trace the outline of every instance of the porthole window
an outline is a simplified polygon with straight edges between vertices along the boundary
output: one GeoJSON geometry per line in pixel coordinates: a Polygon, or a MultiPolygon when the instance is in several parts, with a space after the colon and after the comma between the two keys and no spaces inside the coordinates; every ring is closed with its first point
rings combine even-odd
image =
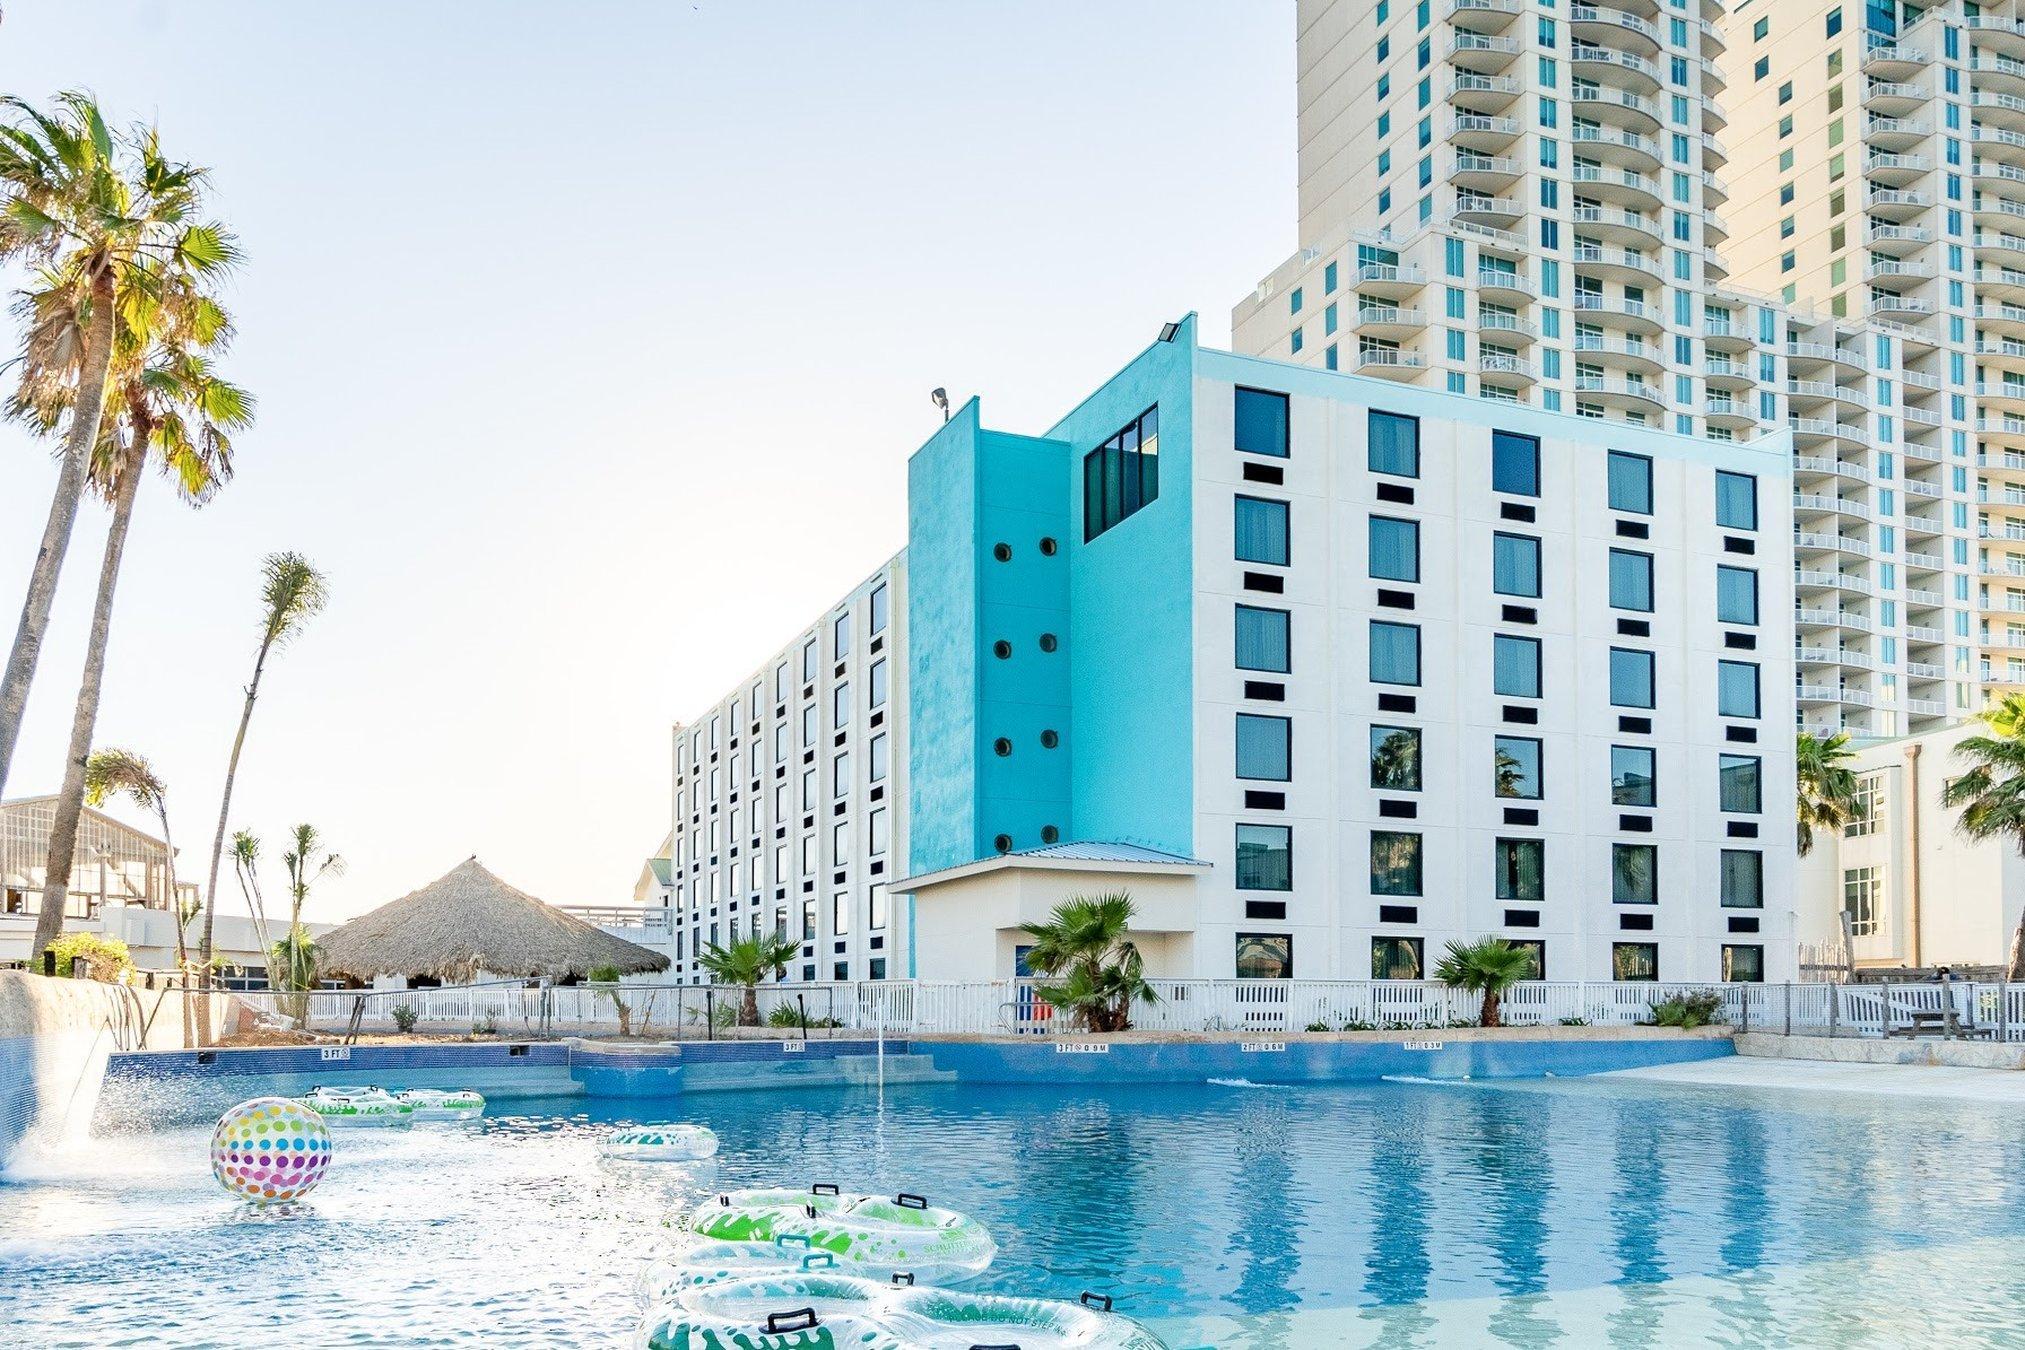
{"type": "Polygon", "coordinates": [[[1057,541],[1052,537],[1042,537],[1039,542],[1039,551],[1045,556],[1055,556],[1058,550],[1057,541]]]}
{"type": "Polygon", "coordinates": [[[993,643],[993,653],[999,660],[1008,659],[1012,653],[1011,644],[1005,640],[999,640],[993,643]]]}
{"type": "Polygon", "coordinates": [[[1051,845],[1059,841],[1060,835],[1059,830],[1053,824],[1042,827],[1040,837],[1043,843],[1051,845]]]}
{"type": "Polygon", "coordinates": [[[994,741],[994,748],[995,754],[1001,757],[1009,756],[1012,752],[1012,744],[1009,739],[1001,737],[994,741]]]}
{"type": "Polygon", "coordinates": [[[1000,834],[994,837],[994,847],[997,853],[1004,854],[1011,851],[1013,842],[1010,836],[1005,834],[1000,834]]]}
{"type": "Polygon", "coordinates": [[[994,545],[993,550],[993,555],[996,560],[1002,563],[1009,562],[1012,556],[1012,550],[1009,544],[1001,542],[994,545]]]}
{"type": "Polygon", "coordinates": [[[1040,743],[1044,748],[1053,749],[1059,745],[1059,735],[1054,729],[1045,729],[1040,734],[1040,743]]]}
{"type": "Polygon", "coordinates": [[[1051,653],[1057,650],[1059,644],[1056,635],[1049,633],[1042,633],[1038,640],[1038,645],[1041,651],[1051,653]]]}

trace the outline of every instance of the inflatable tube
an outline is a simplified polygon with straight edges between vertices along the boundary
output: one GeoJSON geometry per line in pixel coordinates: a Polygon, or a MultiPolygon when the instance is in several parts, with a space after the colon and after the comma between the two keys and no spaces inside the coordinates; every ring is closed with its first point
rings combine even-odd
{"type": "Polygon", "coordinates": [[[728,1192],[700,1204],[688,1218],[687,1229],[700,1237],[736,1242],[772,1243],[784,1238],[805,1240],[813,1250],[831,1252],[844,1270],[909,1273],[922,1280],[961,1279],[984,1271],[996,1255],[996,1244],[982,1225],[965,1214],[928,1205],[924,1198],[904,1193],[893,1198],[841,1193],[834,1186],[820,1185],[810,1190],[762,1189],[728,1192]]]}
{"type": "Polygon", "coordinates": [[[614,1131],[602,1142],[601,1151],[606,1159],[649,1162],[670,1161],[698,1161],[715,1157],[720,1144],[714,1132],[707,1127],[693,1124],[662,1124],[625,1127],[614,1131]]]}
{"type": "Polygon", "coordinates": [[[405,1127],[412,1122],[415,1108],[378,1087],[322,1085],[297,1099],[316,1112],[330,1126],[358,1126],[405,1127]]]}
{"type": "Polygon", "coordinates": [[[793,1274],[840,1273],[835,1255],[813,1250],[806,1241],[784,1238],[776,1242],[731,1242],[685,1236],[666,1253],[649,1261],[635,1287],[641,1306],[649,1307],[665,1303],[689,1288],[747,1278],[793,1274]]]}
{"type": "Polygon", "coordinates": [[[859,1347],[866,1350],[973,1350],[980,1346],[1017,1346],[1022,1350],[1166,1350],[1165,1343],[1139,1323],[1109,1311],[1106,1301],[1086,1294],[1082,1303],[964,1293],[925,1287],[884,1285],[868,1280],[826,1273],[742,1278],[681,1289],[643,1319],[635,1339],[636,1350],[803,1350],[810,1347],[859,1347]]]}
{"type": "Polygon", "coordinates": [[[481,1094],[470,1090],[443,1090],[419,1088],[406,1090],[395,1095],[397,1100],[410,1106],[416,1121],[457,1121],[474,1119],[482,1115],[486,1102],[481,1094]]]}

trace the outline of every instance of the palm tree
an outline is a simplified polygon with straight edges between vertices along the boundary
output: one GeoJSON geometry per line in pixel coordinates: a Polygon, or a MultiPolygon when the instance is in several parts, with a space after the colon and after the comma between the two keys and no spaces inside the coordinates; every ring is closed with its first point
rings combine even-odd
{"type": "MultiPolygon", "coordinates": [[[[187,978],[190,969],[186,938],[186,927],[195,914],[195,907],[185,909],[178,894],[175,872],[175,852],[166,806],[166,784],[143,756],[128,750],[107,747],[90,755],[86,766],[84,795],[89,804],[98,808],[115,796],[125,796],[141,809],[155,812],[165,846],[167,891],[175,924],[178,971],[187,978]]],[[[196,1012],[188,998],[182,999],[185,1045],[193,1044],[196,1012]]]]}
{"type": "Polygon", "coordinates": [[[2025,694],[2014,692],[2004,695],[1993,705],[1976,715],[1988,725],[1997,736],[2015,737],[2025,730],[2025,694]]]}
{"type": "Polygon", "coordinates": [[[1812,850],[1815,829],[1841,829],[1858,810],[1856,775],[1844,763],[1854,756],[1848,746],[1849,734],[1840,730],[1822,739],[1803,729],[1795,737],[1797,781],[1796,808],[1798,853],[1804,856],[1812,850]]]}
{"type": "MultiPolygon", "coordinates": [[[[62,924],[82,802],[85,766],[101,698],[115,592],[140,481],[151,451],[186,500],[202,505],[232,472],[230,432],[250,421],[252,401],[244,392],[216,376],[199,350],[227,341],[231,327],[222,310],[187,284],[170,281],[157,288],[150,302],[133,305],[121,326],[111,380],[117,399],[92,462],[91,484],[113,502],[113,517],[106,542],[65,770],[52,824],[38,935],[47,927],[51,941],[62,924]]],[[[210,920],[207,911],[204,959],[208,964],[210,920]]]]}
{"type": "Polygon", "coordinates": [[[1159,995],[1143,977],[1143,957],[1128,935],[1135,909],[1128,893],[1118,892],[1093,897],[1073,897],[1058,904],[1047,922],[1021,926],[1034,941],[1026,956],[1028,967],[1042,975],[1062,978],[1059,984],[1036,987],[1036,994],[1052,1007],[1069,1014],[1077,1025],[1094,1032],[1128,1031],[1133,1002],[1156,1003],[1159,995]]]}
{"type": "Polygon", "coordinates": [[[262,598],[263,618],[252,678],[246,689],[242,713],[228,761],[209,867],[206,893],[210,902],[200,948],[208,961],[213,949],[213,928],[219,872],[236,773],[268,656],[298,635],[307,620],[324,609],[327,597],[324,577],[300,554],[286,552],[270,554],[262,562],[262,598]]]}
{"type": "MultiPolygon", "coordinates": [[[[263,894],[258,879],[258,867],[261,851],[261,842],[252,832],[243,829],[235,832],[232,842],[232,855],[235,873],[244,899],[253,918],[261,952],[266,953],[273,949],[266,919],[263,894]]],[[[276,988],[270,968],[269,973],[269,989],[276,988]]]]}
{"type": "Polygon", "coordinates": [[[41,284],[16,308],[28,322],[17,390],[7,400],[6,413],[51,434],[63,429],[57,483],[7,663],[0,675],[0,796],[4,789],[94,449],[99,445],[121,311],[140,314],[166,275],[205,277],[231,266],[237,253],[220,227],[196,220],[204,171],[165,159],[152,130],[133,138],[115,138],[91,96],[71,91],[58,96],[52,113],[39,112],[18,98],[0,100],[0,262],[22,262],[36,269],[41,284]]]}
{"type": "MultiPolygon", "coordinates": [[[[2025,736],[1994,735],[1966,737],[1956,745],[1955,756],[1974,762],[1974,766],[1945,785],[1940,799],[1945,806],[1962,808],[1958,831],[1971,840],[2007,839],[2014,842],[2025,855],[2025,736]]],[[[2009,950],[2006,980],[2025,980],[2025,913],[2021,916],[2009,950]]]]}
{"type": "Polygon", "coordinates": [[[760,1022],[756,989],[758,984],[770,975],[779,979],[799,950],[799,944],[775,934],[761,934],[735,940],[727,946],[709,944],[698,956],[699,963],[709,972],[715,982],[742,986],[742,992],[737,1024],[741,1026],[759,1026],[760,1022]]]}
{"type": "Polygon", "coordinates": [[[1529,975],[1533,968],[1534,956],[1531,951],[1511,944],[1501,937],[1490,936],[1472,942],[1450,941],[1433,977],[1448,987],[1482,993],[1479,1023],[1486,1028],[1501,1026],[1501,999],[1511,987],[1529,975]]]}
{"type": "Polygon", "coordinates": [[[290,902],[290,925],[288,933],[270,952],[270,984],[275,965],[284,971],[282,987],[290,992],[289,1013],[299,1029],[307,1022],[308,993],[316,984],[316,946],[300,922],[302,911],[313,884],[324,877],[342,875],[346,865],[340,855],[328,851],[314,826],[304,822],[293,827],[289,835],[290,846],[282,855],[290,902]]]}

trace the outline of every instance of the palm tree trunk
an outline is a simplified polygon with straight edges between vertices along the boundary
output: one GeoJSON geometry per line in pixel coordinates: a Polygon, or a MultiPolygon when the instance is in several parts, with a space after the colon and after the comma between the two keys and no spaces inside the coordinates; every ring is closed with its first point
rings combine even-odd
{"type": "MultiPolygon", "coordinates": [[[[166,877],[172,912],[176,920],[178,962],[180,968],[187,970],[188,957],[183,918],[178,898],[175,868],[175,852],[164,798],[158,795],[156,799],[157,811],[167,856],[166,877]]],[[[209,1040],[208,992],[202,995],[203,1003],[201,1020],[194,1016],[186,985],[182,1000],[185,1048],[191,1048],[209,1040]],[[196,1033],[199,1025],[204,1029],[201,1037],[196,1033]]]]}
{"type": "Polygon", "coordinates": [[[749,984],[744,986],[741,999],[739,1025],[747,1027],[756,1027],[760,1025],[756,986],[749,984]]]}
{"type": "MultiPolygon", "coordinates": [[[[86,764],[89,757],[101,695],[114,597],[123,553],[144,464],[144,439],[139,452],[130,452],[120,472],[111,526],[106,540],[82,680],[80,684],[64,772],[52,824],[37,931],[37,954],[48,946],[41,933],[50,926],[52,942],[65,911],[84,796],[86,764]]],[[[169,897],[172,913],[176,902],[172,889],[169,897]]]]}
{"type": "Polygon", "coordinates": [[[2006,980],[2010,982],[2025,980],[2025,912],[2021,912],[2019,925],[2014,933],[2008,956],[2006,980]]]}
{"type": "Polygon", "coordinates": [[[1480,1015],[1480,1025],[1484,1027],[1497,1027],[1501,1025],[1501,994],[1495,987],[1487,987],[1484,992],[1480,1015]]]}
{"type": "Polygon", "coordinates": [[[209,863],[207,884],[205,889],[206,907],[200,950],[202,958],[208,965],[213,954],[214,917],[216,912],[218,877],[237,768],[246,738],[271,640],[264,639],[258,651],[252,679],[246,689],[242,713],[230,754],[209,863]]]}
{"type": "MultiPolygon", "coordinates": [[[[59,576],[82,497],[89,455],[97,440],[111,364],[115,324],[113,275],[107,270],[93,281],[93,319],[87,331],[78,400],[66,435],[59,476],[8,662],[0,679],[0,798],[4,791],[46,629],[50,619],[59,576]]],[[[31,953],[38,958],[63,930],[63,907],[49,905],[45,892],[31,953]]]]}

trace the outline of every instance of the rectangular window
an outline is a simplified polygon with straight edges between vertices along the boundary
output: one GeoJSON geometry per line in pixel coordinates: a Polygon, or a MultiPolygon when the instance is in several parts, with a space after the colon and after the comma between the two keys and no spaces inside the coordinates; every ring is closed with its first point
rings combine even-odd
{"type": "Polygon", "coordinates": [[[870,812],[868,819],[868,857],[882,857],[887,853],[890,840],[890,831],[888,823],[888,814],[886,808],[878,808],[870,812]]]}
{"type": "Polygon", "coordinates": [[[1649,554],[1614,548],[1609,550],[1609,577],[1610,605],[1614,608],[1639,612],[1651,612],[1653,608],[1653,559],[1649,554]]]}
{"type": "Polygon", "coordinates": [[[848,795],[851,785],[851,760],[848,751],[833,756],[832,791],[834,797],[842,797],[848,795]]]}
{"type": "Polygon", "coordinates": [[[1424,976],[1423,951],[1423,939],[1412,937],[1373,937],[1372,942],[1372,979],[1421,980],[1424,976]]]}
{"type": "Polygon", "coordinates": [[[1370,623],[1369,679],[1375,683],[1416,686],[1420,683],[1420,631],[1417,626],[1375,620],[1370,623]]]}
{"type": "Polygon", "coordinates": [[[1610,451],[1607,458],[1609,507],[1615,511],[1648,515],[1652,513],[1652,461],[1646,457],[1618,451],[1610,451]]]}
{"type": "Polygon", "coordinates": [[[1613,706],[1649,709],[1655,707],[1655,658],[1653,653],[1613,647],[1610,651],[1609,679],[1610,683],[1610,701],[1613,706]]]}
{"type": "Polygon", "coordinates": [[[1879,867],[1845,869],[1843,876],[1843,910],[1849,916],[1851,934],[1856,937],[1873,937],[1879,930],[1879,913],[1882,896],[1879,867]]]}
{"type": "Polygon", "coordinates": [[[1620,942],[1612,944],[1612,979],[1617,982],[1654,982],[1658,980],[1658,948],[1656,943],[1642,942],[1620,942]]]}
{"type": "Polygon", "coordinates": [[[1649,844],[1620,844],[1612,844],[1613,902],[1620,904],[1652,905],[1658,903],[1657,884],[1657,846],[1649,844]]]}
{"type": "Polygon", "coordinates": [[[1238,933],[1236,937],[1235,973],[1239,979],[1289,979],[1293,977],[1292,936],[1283,934],[1254,934],[1238,933]]]}
{"type": "Polygon", "coordinates": [[[1543,789],[1542,762],[1542,741],[1535,738],[1497,736],[1494,745],[1494,778],[1496,795],[1501,798],[1540,799],[1543,789]]]}
{"type": "Polygon", "coordinates": [[[1084,459],[1083,503],[1086,542],[1095,539],[1158,497],[1158,407],[1149,409],[1102,445],[1089,452],[1084,459]]]}
{"type": "Polygon", "coordinates": [[[1236,825],[1236,886],[1239,890],[1291,891],[1291,828],[1284,826],[1245,824],[1236,825]]]}
{"type": "MultiPolygon", "coordinates": [[[[881,931],[887,927],[888,905],[887,888],[883,885],[875,885],[870,888],[868,906],[868,928],[873,931],[881,931]]],[[[873,978],[880,978],[876,973],[873,978]]]]}
{"type": "Polygon", "coordinates": [[[1371,788],[1387,791],[1420,791],[1422,787],[1421,752],[1421,732],[1414,728],[1374,725],[1369,729],[1371,788]]]}
{"type": "Polygon", "coordinates": [[[1373,831],[1370,838],[1370,888],[1374,895],[1418,897],[1422,895],[1422,836],[1416,833],[1373,831]]]}
{"type": "Polygon", "coordinates": [[[1235,390],[1235,448],[1238,452],[1284,458],[1289,455],[1289,398],[1283,393],[1237,386],[1235,390]]]}
{"type": "Polygon", "coordinates": [[[1763,907],[1763,854],[1757,850],[1725,849],[1721,851],[1721,905],[1726,908],[1740,908],[1759,909],[1763,907]]]}
{"type": "Polygon", "coordinates": [[[1234,500],[1234,552],[1236,560],[1277,566],[1289,566],[1289,506],[1287,502],[1239,495],[1234,500]]]}
{"type": "Polygon", "coordinates": [[[849,893],[839,893],[833,895],[832,923],[833,936],[843,937],[849,934],[851,923],[851,912],[849,893]]]}
{"type": "Polygon", "coordinates": [[[833,687],[833,710],[832,727],[840,730],[848,727],[852,714],[852,704],[849,683],[840,683],[833,687]]]}
{"type": "Polygon", "coordinates": [[[1614,805],[1652,808],[1656,806],[1656,752],[1648,747],[1611,746],[1611,773],[1612,801],[1614,805]]]}
{"type": "Polygon", "coordinates": [[[1718,593],[1717,597],[1719,622],[1728,624],[1755,625],[1759,622],[1758,578],[1755,570],[1718,564],[1717,571],[1718,593]]]}
{"type": "Polygon", "coordinates": [[[1527,698],[1541,698],[1541,641],[1536,639],[1497,633],[1494,637],[1494,692],[1500,695],[1527,698]]]}
{"type": "Polygon", "coordinates": [[[1413,478],[1419,477],[1419,419],[1372,409],[1368,417],[1368,467],[1371,472],[1413,478]]]}
{"type": "Polygon", "coordinates": [[[1539,442],[1537,438],[1503,431],[1493,431],[1493,487],[1496,492],[1516,495],[1539,496],[1539,442]]]}
{"type": "Polygon", "coordinates": [[[1743,982],[1758,983],[1764,980],[1763,946],[1754,944],[1724,944],[1721,949],[1722,980],[1726,982],[1743,982]]]}
{"type": "Polygon", "coordinates": [[[1243,780],[1290,781],[1291,723],[1290,718],[1241,713],[1236,715],[1236,776],[1243,780]]]}
{"type": "Polygon", "coordinates": [[[816,902],[812,897],[803,902],[803,941],[813,941],[818,936],[816,902]]]}
{"type": "Polygon", "coordinates": [[[1501,900],[1529,903],[1544,902],[1544,841],[1535,839],[1497,839],[1495,847],[1496,897],[1501,900]]]}
{"type": "Polygon", "coordinates": [[[1535,538],[1499,532],[1493,535],[1494,589],[1499,594],[1536,598],[1541,595],[1540,560],[1540,541],[1535,538]]]}
{"type": "Polygon", "coordinates": [[[869,603],[869,631],[873,636],[885,632],[888,620],[888,587],[882,583],[874,588],[870,594],[869,603]]]}
{"type": "Polygon", "coordinates": [[[868,781],[875,784],[885,781],[888,770],[888,739],[884,733],[873,737],[868,744],[868,781]]]}
{"type": "Polygon", "coordinates": [[[1286,611],[1238,604],[1235,611],[1235,664],[1239,669],[1276,673],[1290,673],[1290,613],[1286,611]]]}
{"type": "Polygon", "coordinates": [[[1756,490],[1757,482],[1755,476],[1719,470],[1716,474],[1716,511],[1717,523],[1721,528],[1750,531],[1756,531],[1758,519],[1756,490]]]}
{"type": "Polygon", "coordinates": [[[875,710],[884,707],[887,699],[887,662],[882,658],[871,665],[868,672],[869,694],[868,708],[875,710]]]}
{"type": "Polygon", "coordinates": [[[834,660],[842,661],[850,652],[852,644],[852,626],[850,613],[848,611],[836,617],[833,624],[833,644],[834,660]]]}
{"type": "Polygon", "coordinates": [[[812,639],[804,645],[802,655],[802,679],[805,684],[815,681],[819,663],[817,642],[812,639]]]}
{"type": "Polygon", "coordinates": [[[1755,663],[1718,661],[1718,710],[1720,716],[1753,719],[1760,717],[1759,668],[1755,663]]]}
{"type": "Polygon", "coordinates": [[[1762,810],[1761,775],[1761,760],[1757,757],[1730,755],[1720,755],[1720,808],[1723,812],[1757,814],[1762,810]]]}
{"type": "Polygon", "coordinates": [[[1420,579],[1419,544],[1419,525],[1417,521],[1373,515],[1369,520],[1368,573],[1373,578],[1417,583],[1420,579]]]}

